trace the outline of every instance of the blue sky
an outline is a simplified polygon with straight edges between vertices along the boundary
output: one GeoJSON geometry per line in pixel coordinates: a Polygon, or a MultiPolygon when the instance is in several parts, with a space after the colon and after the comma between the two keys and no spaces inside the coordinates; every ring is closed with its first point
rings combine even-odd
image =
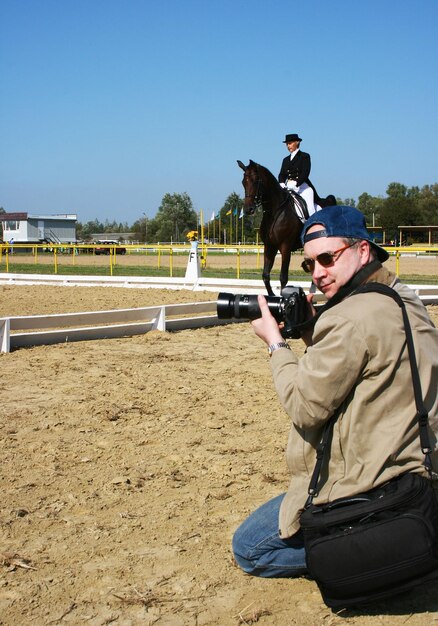
{"type": "Polygon", "coordinates": [[[390,181],[419,186],[438,182],[437,154],[438,136],[438,0],[95,0],[0,0],[0,205],[8,211],[27,211],[31,213],[77,213],[81,223],[95,218],[133,222],[144,214],[153,218],[165,193],[189,193],[196,211],[203,210],[205,219],[222,206],[231,191],[244,195],[236,159],[258,161],[277,175],[285,153],[284,134],[297,131],[303,139],[301,149],[312,154],[311,178],[320,194],[357,198],[363,192],[384,196],[390,181]]]}

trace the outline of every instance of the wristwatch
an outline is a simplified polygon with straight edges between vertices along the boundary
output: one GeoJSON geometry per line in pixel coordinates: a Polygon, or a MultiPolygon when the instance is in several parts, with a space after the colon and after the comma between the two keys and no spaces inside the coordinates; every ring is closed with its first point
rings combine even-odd
{"type": "Polygon", "coordinates": [[[274,351],[281,348],[285,348],[289,350],[290,350],[290,347],[288,343],[284,342],[280,342],[273,344],[269,345],[268,350],[269,355],[271,356],[274,351]]]}

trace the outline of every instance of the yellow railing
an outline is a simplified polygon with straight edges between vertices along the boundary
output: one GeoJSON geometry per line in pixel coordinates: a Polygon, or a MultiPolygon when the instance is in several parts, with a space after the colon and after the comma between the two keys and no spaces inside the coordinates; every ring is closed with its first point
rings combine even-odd
{"type": "MultiPolygon", "coordinates": [[[[147,254],[152,252],[157,254],[157,269],[161,268],[161,257],[165,252],[169,257],[169,267],[170,277],[173,277],[173,248],[176,246],[166,245],[160,245],[142,246],[131,244],[122,246],[106,244],[36,244],[32,243],[28,244],[23,243],[15,244],[0,243],[0,269],[4,262],[6,272],[9,272],[11,261],[10,257],[15,254],[18,256],[24,254],[27,250],[32,255],[34,264],[38,264],[38,254],[47,253],[53,255],[53,261],[54,273],[58,274],[59,258],[59,254],[72,256],[72,266],[76,265],[76,259],[78,255],[89,254],[95,255],[102,254],[108,256],[108,262],[110,275],[113,275],[113,269],[117,264],[117,258],[121,249],[125,250],[124,254],[140,253],[147,254]]],[[[180,246],[182,250],[185,246],[180,246]]]]}
{"type": "MultiPolygon", "coordinates": [[[[59,271],[60,259],[66,255],[71,256],[73,266],[77,265],[77,258],[87,254],[94,256],[98,254],[104,254],[108,256],[108,267],[111,277],[123,249],[127,256],[156,256],[156,268],[161,270],[164,256],[168,259],[168,266],[169,276],[173,278],[174,266],[174,256],[190,254],[191,244],[128,244],[124,245],[104,244],[42,244],[38,243],[24,244],[14,244],[0,243],[0,271],[10,272],[13,266],[27,251],[33,258],[33,264],[37,265],[42,254],[53,254],[53,271],[56,275],[59,271]]],[[[236,278],[240,278],[242,257],[246,255],[256,255],[255,269],[260,271],[263,254],[263,246],[256,244],[243,244],[229,245],[200,243],[198,250],[201,262],[201,268],[208,267],[208,255],[224,253],[222,255],[235,259],[236,278]]],[[[384,246],[391,256],[395,258],[395,274],[400,275],[400,260],[403,255],[414,255],[428,253],[432,255],[438,255],[438,246],[416,246],[389,247],[384,246]]],[[[302,254],[302,250],[294,254],[302,254]]]]}

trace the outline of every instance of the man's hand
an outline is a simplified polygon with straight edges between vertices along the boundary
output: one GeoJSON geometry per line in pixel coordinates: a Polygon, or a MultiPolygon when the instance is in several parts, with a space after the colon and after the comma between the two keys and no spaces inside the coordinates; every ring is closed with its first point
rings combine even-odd
{"type": "Polygon", "coordinates": [[[265,297],[259,294],[258,298],[258,302],[262,315],[262,317],[252,321],[251,324],[256,335],[262,339],[268,346],[277,343],[284,341],[280,331],[278,323],[272,315],[270,311],[265,297]]]}

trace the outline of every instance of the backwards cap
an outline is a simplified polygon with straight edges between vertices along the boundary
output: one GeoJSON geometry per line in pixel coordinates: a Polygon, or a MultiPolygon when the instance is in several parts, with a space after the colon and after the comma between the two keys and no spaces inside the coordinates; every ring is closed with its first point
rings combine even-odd
{"type": "Polygon", "coordinates": [[[371,240],[370,235],[367,229],[364,215],[357,209],[353,207],[340,205],[323,208],[316,212],[305,222],[301,235],[301,240],[303,245],[312,240],[321,237],[329,237],[352,238],[368,241],[375,251],[379,261],[384,262],[389,258],[389,254],[381,247],[371,240]],[[307,235],[309,228],[316,224],[322,225],[325,229],[307,235]]]}

